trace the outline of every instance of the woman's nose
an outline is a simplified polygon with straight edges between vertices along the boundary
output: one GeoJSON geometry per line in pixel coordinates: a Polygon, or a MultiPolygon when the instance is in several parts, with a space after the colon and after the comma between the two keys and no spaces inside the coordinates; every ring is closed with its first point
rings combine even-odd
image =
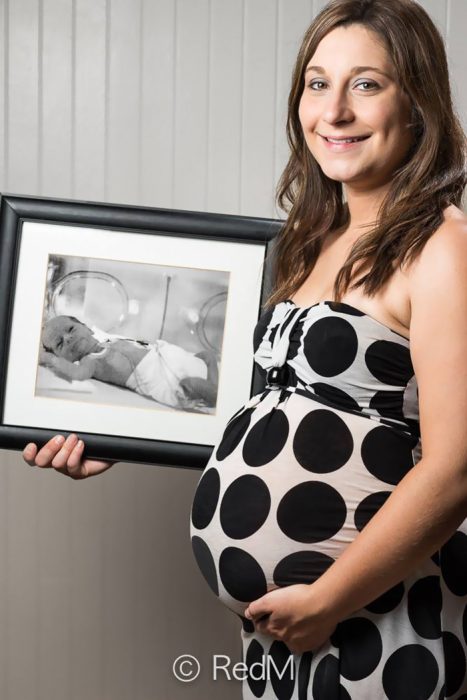
{"type": "Polygon", "coordinates": [[[348,98],[344,93],[336,92],[326,96],[324,105],[323,120],[331,124],[342,121],[352,121],[353,117],[353,112],[348,98]]]}

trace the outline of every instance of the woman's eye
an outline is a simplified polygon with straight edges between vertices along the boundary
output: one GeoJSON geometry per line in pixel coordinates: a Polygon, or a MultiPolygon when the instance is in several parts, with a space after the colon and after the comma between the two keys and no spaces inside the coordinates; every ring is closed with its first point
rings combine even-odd
{"type": "MultiPolygon", "coordinates": [[[[356,85],[356,87],[358,87],[362,85],[368,85],[371,87],[368,89],[372,89],[379,86],[373,81],[363,81],[356,85]]],[[[365,89],[364,91],[366,91],[365,89]]]]}
{"type": "Polygon", "coordinates": [[[315,89],[315,86],[319,84],[325,84],[324,81],[316,80],[318,81],[314,81],[308,84],[311,89],[315,89]]]}
{"type": "Polygon", "coordinates": [[[63,344],[63,340],[60,340],[57,344],[57,349],[60,349],[61,348],[63,344]]]}
{"type": "MultiPolygon", "coordinates": [[[[321,85],[326,85],[325,81],[320,80],[316,80],[309,83],[308,87],[312,89],[313,90],[319,91],[321,89],[316,87],[316,86],[321,85]]],[[[362,85],[371,86],[367,89],[373,89],[378,87],[377,83],[373,81],[363,81],[359,83],[354,87],[359,87],[362,85]]],[[[365,91],[369,91],[366,89],[362,90],[365,91]]]]}

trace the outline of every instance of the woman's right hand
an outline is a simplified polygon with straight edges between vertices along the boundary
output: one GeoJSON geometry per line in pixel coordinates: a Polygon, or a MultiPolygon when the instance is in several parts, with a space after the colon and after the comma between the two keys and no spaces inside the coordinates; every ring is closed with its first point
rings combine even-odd
{"type": "Polygon", "coordinates": [[[65,439],[63,435],[58,435],[51,439],[39,450],[34,443],[29,443],[22,452],[23,458],[30,466],[36,466],[40,468],[48,468],[52,467],[57,471],[75,480],[89,477],[102,473],[112,466],[116,462],[110,461],[101,461],[86,459],[82,459],[84,444],[73,432],[65,439]]]}

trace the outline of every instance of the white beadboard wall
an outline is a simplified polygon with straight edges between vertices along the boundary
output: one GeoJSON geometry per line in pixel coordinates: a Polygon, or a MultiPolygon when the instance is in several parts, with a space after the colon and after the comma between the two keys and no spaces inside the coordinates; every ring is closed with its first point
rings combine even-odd
{"type": "MultiPolygon", "coordinates": [[[[277,216],[272,193],[287,156],[284,125],[291,68],[302,34],[324,0],[0,0],[0,74],[0,142],[4,148],[0,164],[0,190],[6,192],[263,216],[277,216]]],[[[0,475],[0,699],[7,700],[197,700],[242,697],[239,681],[211,680],[212,654],[229,654],[233,663],[240,660],[240,621],[220,605],[198,572],[189,543],[189,511],[200,471],[121,463],[99,477],[77,483],[48,470],[30,469],[17,453],[2,451],[0,475]],[[172,675],[172,662],[182,652],[198,656],[204,669],[194,683],[179,683],[172,675]]],[[[467,0],[423,0],[446,40],[456,103],[465,125],[467,112],[467,46],[467,0]]]]}

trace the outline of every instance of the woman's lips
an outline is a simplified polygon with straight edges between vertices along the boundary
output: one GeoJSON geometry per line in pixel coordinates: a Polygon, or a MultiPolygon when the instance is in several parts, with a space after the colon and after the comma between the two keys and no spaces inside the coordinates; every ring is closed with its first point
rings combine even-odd
{"type": "Polygon", "coordinates": [[[341,152],[349,150],[359,146],[371,137],[368,136],[360,140],[349,143],[345,142],[339,143],[335,143],[328,141],[325,137],[320,135],[322,141],[327,148],[331,151],[341,152]]]}

